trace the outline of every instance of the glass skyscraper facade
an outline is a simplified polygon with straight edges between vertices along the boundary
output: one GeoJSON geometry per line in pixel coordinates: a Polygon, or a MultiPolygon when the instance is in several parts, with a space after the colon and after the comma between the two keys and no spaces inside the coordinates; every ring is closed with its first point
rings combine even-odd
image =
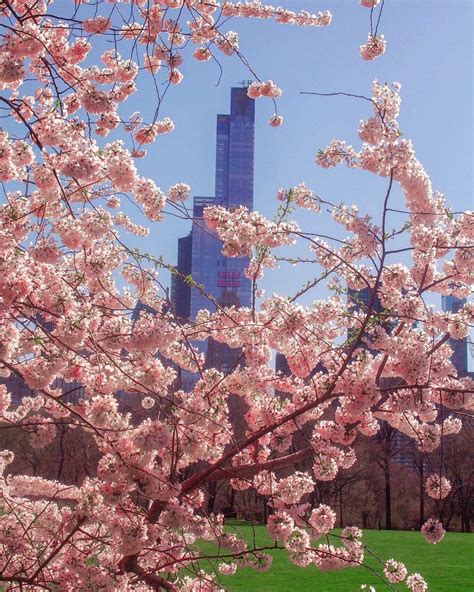
{"type": "MultiPolygon", "coordinates": [[[[348,305],[350,310],[360,310],[363,312],[367,312],[371,298],[371,290],[367,287],[359,290],[348,288],[348,305]]],[[[376,293],[372,308],[373,313],[379,313],[383,311],[383,307],[377,294],[376,293]]]]}
{"type": "MultiPolygon", "coordinates": [[[[255,102],[247,96],[247,87],[231,88],[231,99],[230,114],[217,114],[216,137],[216,154],[215,195],[211,197],[195,197],[193,205],[193,223],[190,235],[179,240],[177,269],[180,275],[191,275],[194,282],[204,287],[204,294],[194,288],[188,288],[179,276],[173,276],[171,298],[176,314],[182,318],[194,319],[199,310],[206,309],[211,311],[215,309],[212,299],[224,306],[251,306],[251,282],[245,277],[243,272],[248,263],[247,258],[228,258],[221,254],[222,245],[214,233],[207,228],[203,218],[203,208],[215,205],[221,205],[225,207],[236,207],[243,206],[253,210],[255,102]]],[[[236,363],[240,354],[239,350],[233,350],[224,345],[209,340],[203,347],[206,354],[206,365],[227,371],[236,363]]]]}
{"type": "MultiPolygon", "coordinates": [[[[367,287],[359,290],[348,288],[347,297],[348,308],[349,312],[358,312],[367,313],[369,308],[369,304],[371,300],[371,290],[367,287]]],[[[377,293],[372,306],[372,314],[377,315],[384,310],[377,293]]],[[[358,329],[355,327],[350,329],[349,329],[347,334],[348,340],[352,341],[358,333],[358,329]]]]}
{"type": "MultiPolygon", "coordinates": [[[[173,275],[171,279],[171,293],[174,299],[175,313],[181,319],[188,319],[190,315],[190,297],[191,289],[189,284],[182,280],[177,275],[173,275]]],[[[189,235],[178,240],[178,246],[177,267],[182,275],[186,277],[191,274],[192,266],[192,232],[189,235]]]]}

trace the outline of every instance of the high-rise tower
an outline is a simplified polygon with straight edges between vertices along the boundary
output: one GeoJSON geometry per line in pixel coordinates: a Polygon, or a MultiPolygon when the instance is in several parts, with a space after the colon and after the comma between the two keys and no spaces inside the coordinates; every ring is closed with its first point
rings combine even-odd
{"type": "MultiPolygon", "coordinates": [[[[171,293],[175,309],[175,312],[179,319],[188,319],[190,315],[190,296],[191,290],[190,285],[181,279],[178,275],[173,275],[171,279],[171,293]]],[[[178,246],[177,267],[182,275],[186,277],[191,274],[192,266],[192,235],[191,231],[188,235],[178,240],[178,246]]]]}

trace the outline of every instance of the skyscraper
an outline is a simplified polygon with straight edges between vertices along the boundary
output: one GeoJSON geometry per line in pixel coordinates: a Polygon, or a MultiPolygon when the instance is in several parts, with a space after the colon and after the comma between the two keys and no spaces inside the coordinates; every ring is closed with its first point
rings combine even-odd
{"type": "MultiPolygon", "coordinates": [[[[251,306],[251,281],[245,277],[243,272],[248,263],[248,258],[238,258],[232,259],[221,255],[222,244],[214,234],[207,228],[203,218],[203,208],[215,205],[230,207],[244,206],[253,210],[254,152],[255,108],[254,100],[247,97],[247,87],[231,88],[231,103],[230,114],[217,114],[216,144],[215,197],[195,197],[193,205],[193,223],[190,235],[179,240],[177,269],[180,275],[172,278],[171,300],[177,316],[193,320],[200,309],[215,310],[212,299],[224,306],[251,306]],[[194,282],[204,287],[204,294],[194,288],[189,288],[181,277],[190,274],[194,282]]],[[[238,360],[240,352],[218,343],[209,340],[203,346],[206,356],[206,365],[229,371],[238,360]]]]}
{"type": "MultiPolygon", "coordinates": [[[[366,287],[359,290],[348,288],[347,297],[348,308],[350,313],[361,312],[367,314],[371,300],[372,292],[370,288],[366,287]]],[[[372,306],[372,314],[377,315],[383,312],[383,307],[380,301],[378,294],[376,294],[372,306]]],[[[351,341],[357,336],[358,332],[357,326],[349,329],[347,335],[349,341],[351,341]]]]}
{"type": "MultiPolygon", "coordinates": [[[[468,374],[468,347],[467,340],[453,339],[449,339],[449,344],[453,351],[451,358],[453,364],[457,371],[458,375],[462,376],[468,374]]],[[[442,310],[445,312],[457,313],[466,303],[466,299],[460,299],[450,295],[442,295],[442,310]]]]}
{"type": "MultiPolygon", "coordinates": [[[[348,304],[350,310],[360,310],[367,313],[369,304],[371,300],[371,289],[366,287],[359,290],[348,288],[348,304]]],[[[380,301],[378,294],[376,294],[372,306],[372,310],[374,314],[379,313],[383,311],[383,307],[380,301]]]]}
{"type": "MultiPolygon", "coordinates": [[[[178,275],[173,275],[171,279],[171,293],[174,300],[175,312],[179,319],[188,319],[190,316],[190,296],[191,290],[190,285],[181,279],[178,275]]],[[[192,266],[192,235],[191,231],[188,235],[178,240],[178,246],[177,267],[182,275],[186,277],[191,274],[192,266]]]]}

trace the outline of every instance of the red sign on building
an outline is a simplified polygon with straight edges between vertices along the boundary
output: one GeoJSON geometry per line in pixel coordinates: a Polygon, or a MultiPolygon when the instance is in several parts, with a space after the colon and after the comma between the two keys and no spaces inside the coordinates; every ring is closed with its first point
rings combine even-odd
{"type": "Polygon", "coordinates": [[[240,280],[241,276],[240,272],[222,271],[217,272],[217,283],[218,287],[227,287],[236,288],[240,287],[240,280]]]}

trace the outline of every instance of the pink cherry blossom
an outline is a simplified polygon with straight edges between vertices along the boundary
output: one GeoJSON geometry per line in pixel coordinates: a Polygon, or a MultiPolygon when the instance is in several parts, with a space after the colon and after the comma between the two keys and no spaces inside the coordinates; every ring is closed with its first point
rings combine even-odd
{"type": "Polygon", "coordinates": [[[438,520],[434,518],[430,518],[422,525],[421,532],[426,541],[432,544],[435,544],[441,541],[444,537],[445,531],[442,525],[438,520]]]}
{"type": "Polygon", "coordinates": [[[374,36],[369,33],[367,43],[360,46],[360,54],[361,58],[367,61],[370,61],[384,54],[386,47],[386,42],[383,35],[378,36],[374,36]]]}
{"type": "Polygon", "coordinates": [[[451,485],[448,479],[437,474],[433,474],[427,478],[425,488],[429,496],[435,499],[442,499],[448,496],[451,490],[451,485]]]}
{"type": "Polygon", "coordinates": [[[402,582],[405,578],[407,574],[407,570],[404,564],[393,559],[389,559],[389,560],[385,562],[384,573],[385,576],[390,583],[395,583],[402,582]]]}
{"type": "Polygon", "coordinates": [[[380,0],[359,0],[359,4],[363,7],[370,8],[375,8],[380,2],[380,0]]]}
{"type": "Polygon", "coordinates": [[[275,114],[269,119],[269,121],[268,122],[271,127],[280,127],[283,123],[283,117],[279,115],[275,114]]]}
{"type": "Polygon", "coordinates": [[[415,573],[408,576],[406,580],[406,584],[409,589],[413,592],[426,592],[428,589],[428,585],[420,574],[415,573]]]}

